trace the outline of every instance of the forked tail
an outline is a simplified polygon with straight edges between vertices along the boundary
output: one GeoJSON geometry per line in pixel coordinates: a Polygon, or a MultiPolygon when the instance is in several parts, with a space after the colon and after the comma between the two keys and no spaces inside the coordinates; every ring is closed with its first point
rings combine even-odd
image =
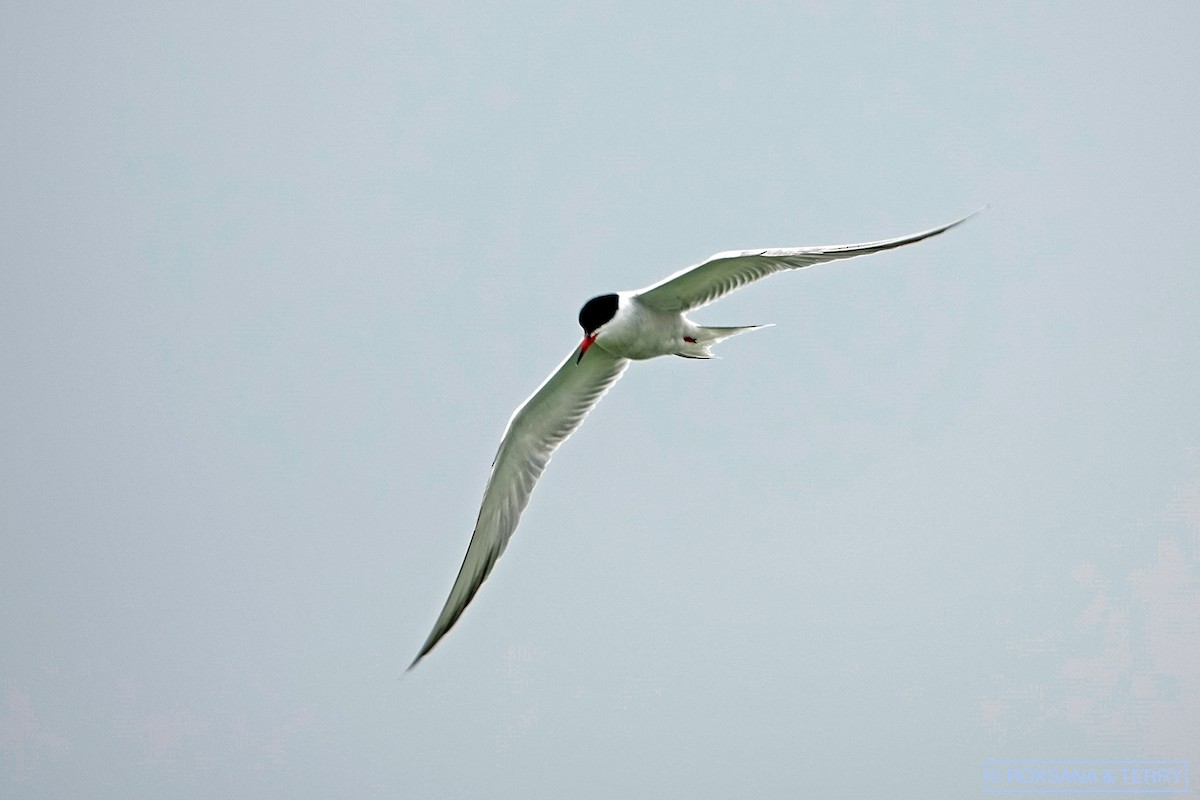
{"type": "Polygon", "coordinates": [[[682,349],[674,354],[685,358],[706,359],[714,357],[711,351],[711,346],[731,337],[748,331],[771,326],[771,324],[732,327],[718,327],[698,326],[695,332],[695,342],[686,342],[682,349]]]}

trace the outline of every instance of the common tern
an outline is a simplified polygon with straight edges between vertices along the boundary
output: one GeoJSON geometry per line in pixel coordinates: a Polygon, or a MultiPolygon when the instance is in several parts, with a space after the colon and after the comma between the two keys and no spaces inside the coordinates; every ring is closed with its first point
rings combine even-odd
{"type": "Polygon", "coordinates": [[[865,255],[908,245],[939,235],[969,219],[971,215],[951,223],[910,235],[868,243],[723,252],[640,290],[604,294],[586,301],[579,314],[583,340],[511,417],[494,460],[473,533],[462,566],[436,623],[409,669],[415,667],[455,624],[505,549],[528,502],[534,486],[556,449],[577,429],[594,406],[623,373],[631,360],[644,360],[666,355],[697,359],[712,358],[711,346],[725,339],[762,326],[714,327],[697,325],[685,316],[686,312],[702,307],[733,291],[776,272],[803,268],[819,263],[865,255]]]}

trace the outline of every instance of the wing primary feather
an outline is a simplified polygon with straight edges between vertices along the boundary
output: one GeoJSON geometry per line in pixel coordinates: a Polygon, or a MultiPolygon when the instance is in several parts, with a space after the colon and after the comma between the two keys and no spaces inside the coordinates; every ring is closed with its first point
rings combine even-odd
{"type": "Polygon", "coordinates": [[[865,255],[916,243],[941,234],[961,224],[982,211],[982,210],[945,225],[905,236],[872,242],[851,244],[722,252],[699,264],[676,273],[636,293],[637,298],[646,305],[661,311],[684,312],[706,305],[725,295],[750,283],[780,271],[802,268],[820,263],[865,255]]]}
{"type": "Polygon", "coordinates": [[[452,589],[432,630],[409,669],[415,667],[456,623],[490,573],[509,541],[537,481],[555,451],[579,426],[590,411],[628,366],[628,360],[613,355],[595,345],[578,365],[574,362],[578,353],[577,347],[511,417],[494,460],[470,543],[452,589]]]}

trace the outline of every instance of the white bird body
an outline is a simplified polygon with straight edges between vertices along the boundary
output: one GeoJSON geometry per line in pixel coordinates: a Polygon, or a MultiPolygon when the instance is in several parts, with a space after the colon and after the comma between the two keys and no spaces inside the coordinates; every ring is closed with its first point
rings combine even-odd
{"type": "Polygon", "coordinates": [[[663,311],[643,303],[636,292],[617,292],[618,304],[615,316],[598,330],[595,344],[612,354],[631,360],[645,360],[665,355],[680,355],[693,358],[710,358],[709,346],[738,332],[754,329],[761,326],[746,326],[734,329],[710,328],[696,324],[680,312],[663,311]]]}
{"type": "Polygon", "coordinates": [[[571,434],[632,361],[673,354],[689,358],[712,358],[710,347],[721,340],[761,326],[719,327],[700,326],[687,318],[684,313],[714,301],[725,294],[775,272],[892,249],[938,235],[963,222],[968,218],[912,235],[869,243],[781,249],[724,252],[641,290],[617,292],[592,298],[581,310],[579,320],[585,339],[512,415],[496,455],[474,531],[461,568],[435,625],[410,669],[430,651],[458,619],[506,547],[535,484],[558,446],[571,434]]]}
{"type": "Polygon", "coordinates": [[[682,315],[658,312],[638,302],[634,292],[617,292],[618,304],[616,315],[601,328],[595,341],[598,346],[613,354],[632,360],[644,360],[675,352],[683,342],[683,338],[691,333],[697,326],[682,315]]]}

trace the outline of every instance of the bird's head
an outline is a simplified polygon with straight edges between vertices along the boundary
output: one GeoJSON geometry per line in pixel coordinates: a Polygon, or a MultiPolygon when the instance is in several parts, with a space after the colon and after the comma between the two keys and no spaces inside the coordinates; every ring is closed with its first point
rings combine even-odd
{"type": "Polygon", "coordinates": [[[618,294],[605,294],[591,299],[583,306],[579,314],[579,323],[584,332],[584,336],[580,348],[577,364],[581,361],[583,356],[595,341],[600,328],[613,319],[618,309],[618,294]]]}

